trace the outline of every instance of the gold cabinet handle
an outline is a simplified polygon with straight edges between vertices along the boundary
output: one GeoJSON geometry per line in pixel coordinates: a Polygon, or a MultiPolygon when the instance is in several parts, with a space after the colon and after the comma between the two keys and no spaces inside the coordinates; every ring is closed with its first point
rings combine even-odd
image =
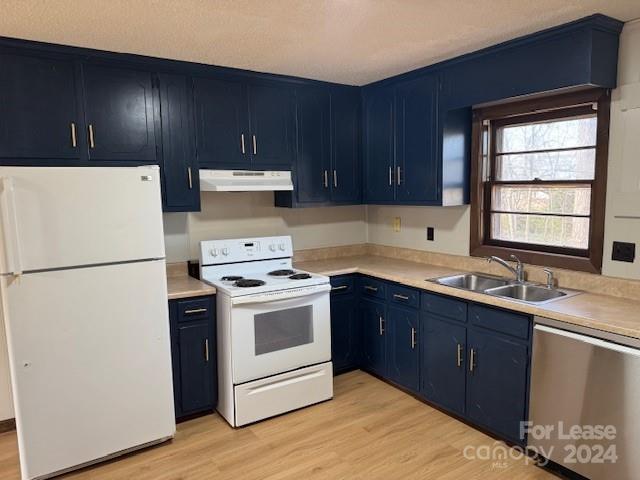
{"type": "Polygon", "coordinates": [[[476,366],[475,359],[476,353],[474,349],[472,348],[470,349],[470,353],[469,372],[472,373],[473,373],[476,366]]]}
{"type": "Polygon", "coordinates": [[[253,150],[253,154],[256,155],[257,155],[257,145],[256,134],[252,135],[253,150]]]}
{"type": "Polygon", "coordinates": [[[190,167],[187,168],[188,177],[188,181],[189,189],[193,189],[192,168],[190,167]]]}
{"type": "Polygon", "coordinates": [[[186,310],[185,309],[184,314],[190,315],[189,314],[203,313],[208,311],[207,310],[206,308],[195,308],[197,309],[192,309],[186,310]]]}
{"type": "Polygon", "coordinates": [[[207,337],[205,340],[205,362],[209,362],[209,341],[207,337]]]}
{"type": "Polygon", "coordinates": [[[399,299],[405,301],[409,300],[409,297],[404,295],[398,294],[394,294],[393,297],[397,299],[399,299]]]}
{"type": "Polygon", "coordinates": [[[71,139],[71,143],[73,148],[77,148],[77,137],[76,124],[73,122],[70,123],[71,139]]]}
{"type": "Polygon", "coordinates": [[[412,327],[411,330],[411,348],[414,349],[415,349],[416,345],[416,331],[414,327],[412,327]]]}
{"type": "Polygon", "coordinates": [[[340,286],[336,286],[331,288],[331,291],[339,291],[348,289],[348,285],[342,285],[340,286]]]}
{"type": "Polygon", "coordinates": [[[328,171],[326,170],[324,170],[323,175],[323,184],[324,188],[328,188],[328,171]]]}
{"type": "Polygon", "coordinates": [[[334,168],[333,173],[333,185],[336,189],[338,185],[337,178],[337,172],[334,168]]]}
{"type": "Polygon", "coordinates": [[[91,149],[95,148],[94,128],[92,124],[89,124],[88,126],[89,138],[89,145],[91,149]]]}
{"type": "Polygon", "coordinates": [[[384,333],[384,318],[381,316],[379,316],[379,334],[381,337],[384,333]]]}
{"type": "Polygon", "coordinates": [[[392,166],[389,166],[389,185],[390,187],[393,183],[393,171],[392,166]]]}
{"type": "Polygon", "coordinates": [[[400,186],[401,184],[401,167],[399,166],[397,166],[397,175],[396,181],[397,179],[397,185],[400,186]]]}
{"type": "Polygon", "coordinates": [[[457,367],[461,367],[462,365],[462,346],[461,344],[457,344],[457,367]]]}
{"type": "Polygon", "coordinates": [[[241,150],[242,154],[244,154],[246,153],[245,144],[245,137],[243,132],[241,135],[241,150]]]}
{"type": "Polygon", "coordinates": [[[376,292],[378,291],[378,289],[377,287],[373,287],[365,284],[364,289],[369,291],[376,292]]]}

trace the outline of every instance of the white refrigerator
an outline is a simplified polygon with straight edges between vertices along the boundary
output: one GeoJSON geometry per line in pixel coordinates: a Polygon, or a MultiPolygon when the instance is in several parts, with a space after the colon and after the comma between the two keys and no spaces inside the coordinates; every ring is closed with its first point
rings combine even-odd
{"type": "Polygon", "coordinates": [[[171,438],[175,432],[163,230],[158,166],[146,167],[36,167],[0,167],[0,311],[6,330],[22,479],[44,478],[171,438]]]}

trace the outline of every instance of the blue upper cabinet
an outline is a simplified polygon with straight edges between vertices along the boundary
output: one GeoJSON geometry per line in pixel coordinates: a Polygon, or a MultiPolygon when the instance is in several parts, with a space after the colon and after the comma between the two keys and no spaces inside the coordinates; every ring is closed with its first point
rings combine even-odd
{"type": "Polygon", "coordinates": [[[425,74],[419,77],[379,86],[365,87],[364,94],[365,203],[376,204],[422,205],[458,205],[468,203],[468,186],[471,118],[470,109],[463,109],[443,115],[439,102],[440,80],[438,74],[425,74]]]}
{"type": "Polygon", "coordinates": [[[163,202],[165,211],[197,211],[200,207],[199,177],[195,154],[195,142],[191,96],[191,83],[186,75],[160,74],[158,79],[161,107],[162,176],[163,180],[163,202]]]}
{"type": "Polygon", "coordinates": [[[40,161],[53,160],[62,165],[81,158],[81,147],[80,130],[83,124],[78,106],[76,75],[74,62],[70,60],[18,54],[0,53],[0,158],[2,163],[36,163],[40,161]]]}
{"type": "Polygon", "coordinates": [[[214,78],[197,77],[193,79],[197,153],[199,165],[203,168],[234,169],[247,169],[251,168],[250,137],[247,98],[245,84],[238,80],[229,80],[214,78]]]}
{"type": "Polygon", "coordinates": [[[194,89],[197,155],[199,164],[202,168],[217,169],[240,169],[253,170],[276,169],[287,170],[291,168],[294,152],[294,131],[293,88],[275,83],[247,83],[246,79],[235,76],[223,76],[219,77],[194,77],[194,89]]]}
{"type": "Polygon", "coordinates": [[[296,123],[297,127],[296,150],[296,158],[294,164],[294,192],[276,192],[276,206],[288,207],[357,204],[361,202],[360,121],[360,93],[357,87],[328,87],[323,85],[300,86],[296,90],[296,123]]]}
{"type": "Polygon", "coordinates": [[[434,74],[418,79],[402,83],[397,86],[395,115],[396,149],[395,168],[396,202],[401,203],[413,202],[426,203],[437,203],[439,195],[439,187],[440,169],[437,162],[435,145],[437,136],[437,105],[438,79],[434,74]]]}
{"type": "Polygon", "coordinates": [[[296,192],[298,203],[320,203],[327,202],[330,197],[330,97],[328,89],[310,87],[306,88],[302,87],[297,90],[297,120],[298,130],[296,171],[296,192]]]}
{"type": "Polygon", "coordinates": [[[142,71],[88,63],[83,68],[88,154],[89,160],[106,161],[120,161],[140,163],[156,163],[158,159],[156,144],[156,120],[154,108],[154,95],[151,72],[142,71]]]}
{"type": "Polygon", "coordinates": [[[293,162],[295,143],[294,133],[295,129],[294,108],[294,90],[291,86],[279,84],[280,83],[251,83],[248,87],[248,94],[251,136],[249,149],[252,156],[252,166],[257,169],[276,169],[290,170],[293,162]]]}
{"type": "Polygon", "coordinates": [[[393,203],[395,196],[395,187],[394,108],[395,92],[394,88],[378,88],[364,92],[363,108],[364,148],[364,203],[393,203]]]}
{"type": "Polygon", "coordinates": [[[332,204],[357,204],[361,202],[362,195],[361,174],[361,158],[360,154],[361,136],[360,124],[361,110],[360,92],[358,88],[349,87],[345,88],[333,88],[331,98],[331,168],[330,183],[332,204]]]}

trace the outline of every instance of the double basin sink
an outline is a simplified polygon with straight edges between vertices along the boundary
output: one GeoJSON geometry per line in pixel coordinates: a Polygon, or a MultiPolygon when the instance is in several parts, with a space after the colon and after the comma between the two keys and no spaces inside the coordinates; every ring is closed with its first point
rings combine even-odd
{"type": "Polygon", "coordinates": [[[464,274],[442,277],[431,280],[436,283],[452,287],[500,297],[524,303],[533,304],[543,304],[576,295],[582,292],[555,288],[526,282],[522,283],[502,277],[475,273],[464,274]]]}

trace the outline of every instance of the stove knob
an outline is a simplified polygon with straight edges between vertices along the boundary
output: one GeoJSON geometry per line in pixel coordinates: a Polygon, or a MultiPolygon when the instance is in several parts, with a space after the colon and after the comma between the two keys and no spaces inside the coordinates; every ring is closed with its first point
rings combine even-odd
{"type": "Polygon", "coordinates": [[[278,246],[281,251],[284,251],[285,249],[285,245],[284,243],[280,243],[278,246]]]}
{"type": "Polygon", "coordinates": [[[216,257],[218,256],[218,249],[214,249],[216,248],[210,250],[210,252],[211,256],[216,257]]]}
{"type": "Polygon", "coordinates": [[[226,256],[230,253],[229,252],[228,247],[227,249],[226,247],[222,249],[222,254],[226,256]]]}
{"type": "Polygon", "coordinates": [[[276,250],[276,245],[274,244],[273,244],[269,245],[269,247],[270,251],[275,252],[276,250]]]}

